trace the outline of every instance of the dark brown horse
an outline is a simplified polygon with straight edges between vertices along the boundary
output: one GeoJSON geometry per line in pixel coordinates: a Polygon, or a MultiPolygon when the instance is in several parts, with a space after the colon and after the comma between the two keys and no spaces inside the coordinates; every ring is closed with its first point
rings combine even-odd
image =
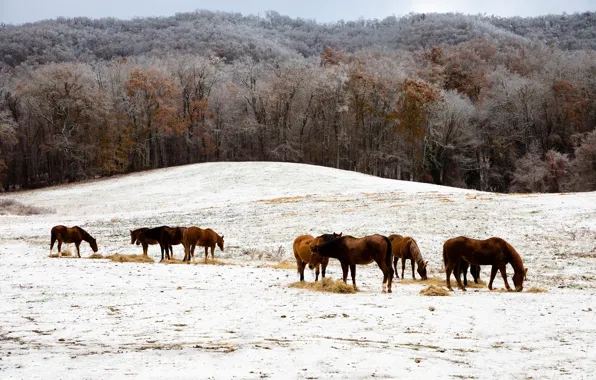
{"type": "Polygon", "coordinates": [[[81,258],[79,249],[81,241],[87,241],[94,252],[98,252],[98,247],[95,239],[83,229],[77,226],[71,228],[61,225],[56,225],[51,230],[51,235],[50,256],[52,251],[54,243],[58,240],[58,252],[61,252],[62,243],[74,243],[76,247],[78,257],[81,258]]]}
{"type": "Polygon", "coordinates": [[[387,237],[380,235],[372,235],[361,238],[357,238],[350,236],[345,236],[333,239],[325,243],[317,245],[311,245],[311,250],[312,256],[308,268],[313,269],[316,265],[321,263],[324,257],[336,258],[340,261],[343,273],[343,282],[347,281],[348,266],[350,270],[354,288],[356,289],[356,265],[366,265],[375,261],[384,274],[382,287],[383,291],[392,292],[391,288],[393,275],[393,269],[391,265],[392,250],[391,243],[387,237]]]}
{"type": "Polygon", "coordinates": [[[173,251],[172,246],[177,245],[182,243],[183,233],[186,227],[177,227],[161,226],[154,228],[148,229],[140,232],[138,240],[154,240],[159,243],[161,250],[161,261],[164,261],[164,250],[167,259],[173,258],[173,251]]]}
{"type": "MultiPolygon", "coordinates": [[[[142,245],[144,255],[147,256],[148,252],[148,245],[154,245],[159,244],[157,240],[152,239],[148,239],[141,235],[141,232],[148,230],[150,228],[144,227],[133,230],[130,230],[131,240],[131,244],[142,245]]],[[[171,245],[168,249],[172,250],[171,245]]]]}
{"type": "Polygon", "coordinates": [[[215,246],[217,245],[223,253],[224,249],[224,236],[219,236],[216,232],[211,229],[203,229],[196,227],[192,227],[186,230],[184,237],[185,241],[184,245],[185,249],[185,256],[184,260],[190,261],[190,257],[194,257],[194,252],[196,245],[205,247],[205,262],[207,262],[208,256],[208,249],[211,249],[212,260],[214,260],[214,254],[215,246]]]}
{"type": "MultiPolygon", "coordinates": [[[[304,281],[304,269],[311,260],[311,251],[310,249],[311,245],[319,245],[338,237],[341,237],[342,234],[326,234],[316,238],[311,235],[302,235],[297,237],[294,241],[293,246],[293,250],[297,265],[298,272],[300,276],[300,281],[304,281]],[[324,237],[328,239],[326,241],[324,237]]],[[[322,278],[324,278],[329,259],[328,257],[323,257],[320,264],[315,266],[315,282],[318,281],[319,272],[319,268],[322,267],[322,278]]]]}
{"type": "Polygon", "coordinates": [[[473,265],[469,264],[466,260],[461,260],[460,265],[460,271],[462,275],[463,273],[464,282],[463,280],[464,286],[467,286],[467,276],[468,268],[470,269],[470,273],[473,277],[474,283],[478,284],[480,279],[479,277],[480,275],[480,265],[473,265]]]}
{"type": "Polygon", "coordinates": [[[399,258],[401,258],[402,268],[402,279],[404,279],[405,263],[408,258],[411,262],[412,276],[415,280],[415,266],[417,263],[417,270],[422,279],[423,280],[427,280],[427,267],[428,261],[425,261],[415,240],[410,237],[404,237],[400,235],[391,235],[388,237],[391,242],[395,276],[399,279],[397,264],[399,258]]]}
{"type": "Polygon", "coordinates": [[[459,237],[450,239],[445,242],[443,248],[443,257],[446,273],[446,284],[448,289],[452,290],[450,282],[450,275],[453,271],[459,288],[465,291],[465,286],[462,284],[460,276],[461,266],[462,259],[473,265],[492,265],[490,280],[488,287],[492,291],[492,285],[497,272],[500,271],[504,281],[505,286],[507,290],[511,290],[507,280],[506,269],[506,264],[511,264],[514,270],[513,280],[516,291],[522,291],[525,277],[527,271],[524,267],[522,259],[515,249],[503,239],[497,237],[493,237],[485,240],[477,240],[461,236],[459,237]]]}

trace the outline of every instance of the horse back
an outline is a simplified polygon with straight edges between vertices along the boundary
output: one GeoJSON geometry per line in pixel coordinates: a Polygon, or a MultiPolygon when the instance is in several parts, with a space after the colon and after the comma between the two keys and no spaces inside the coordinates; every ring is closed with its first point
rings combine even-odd
{"type": "Polygon", "coordinates": [[[70,228],[63,225],[56,225],[51,230],[51,236],[61,242],[66,243],[79,243],[82,239],[82,235],[77,226],[70,228]]]}
{"type": "Polygon", "coordinates": [[[444,244],[444,254],[449,262],[455,262],[464,259],[471,264],[478,265],[497,265],[507,261],[507,256],[509,252],[503,239],[499,238],[491,238],[484,240],[473,239],[462,236],[447,240],[444,244]]]}
{"type": "Polygon", "coordinates": [[[187,245],[188,244],[196,244],[200,238],[201,234],[201,229],[197,227],[193,226],[187,228],[182,232],[183,236],[182,240],[183,244],[187,245]]]}

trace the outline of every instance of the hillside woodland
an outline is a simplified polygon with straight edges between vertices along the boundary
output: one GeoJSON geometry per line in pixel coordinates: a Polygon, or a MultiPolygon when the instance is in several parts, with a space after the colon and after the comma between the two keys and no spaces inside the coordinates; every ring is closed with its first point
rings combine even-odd
{"type": "Polygon", "coordinates": [[[362,172],[378,176],[499,192],[596,191],[596,13],[507,18],[453,14],[418,14],[375,20],[342,21],[326,24],[267,12],[264,16],[244,16],[234,13],[199,11],[161,18],[115,19],[62,18],[29,24],[0,26],[0,180],[5,190],[25,189],[162,167],[209,161],[280,161],[309,163],[362,172]]]}

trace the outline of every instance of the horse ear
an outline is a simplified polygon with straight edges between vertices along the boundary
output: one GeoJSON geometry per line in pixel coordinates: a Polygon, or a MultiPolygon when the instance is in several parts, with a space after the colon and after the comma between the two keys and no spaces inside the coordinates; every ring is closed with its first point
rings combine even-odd
{"type": "Polygon", "coordinates": [[[429,265],[428,264],[428,260],[425,261],[425,266],[429,265]]]}
{"type": "Polygon", "coordinates": [[[341,233],[337,234],[338,237],[342,237],[342,233],[344,232],[339,232],[341,233]]]}
{"type": "Polygon", "coordinates": [[[223,236],[222,234],[221,239],[224,239],[224,235],[223,236]]]}

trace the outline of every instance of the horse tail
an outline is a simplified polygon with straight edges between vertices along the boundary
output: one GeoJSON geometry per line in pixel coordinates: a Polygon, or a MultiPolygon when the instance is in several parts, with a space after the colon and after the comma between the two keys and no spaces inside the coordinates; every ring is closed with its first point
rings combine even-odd
{"type": "Polygon", "coordinates": [[[51,231],[51,241],[50,250],[52,250],[54,244],[57,238],[55,228],[52,228],[51,231]]]}
{"type": "Polygon", "coordinates": [[[446,243],[448,242],[445,242],[443,246],[443,259],[444,267],[446,270],[447,266],[447,262],[446,243]]]}

